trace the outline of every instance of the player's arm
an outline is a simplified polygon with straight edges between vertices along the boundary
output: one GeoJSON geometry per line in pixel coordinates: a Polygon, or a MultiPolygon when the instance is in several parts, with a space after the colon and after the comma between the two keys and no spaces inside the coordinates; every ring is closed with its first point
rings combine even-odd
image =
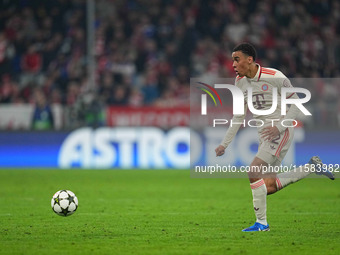
{"type": "MultiPolygon", "coordinates": [[[[228,129],[223,140],[219,146],[215,149],[216,155],[217,156],[222,156],[225,152],[225,150],[229,145],[232,141],[233,139],[236,135],[240,127],[244,121],[246,114],[242,115],[235,115],[233,116],[232,123],[228,129]]],[[[247,107],[244,108],[247,109],[247,107]]]]}

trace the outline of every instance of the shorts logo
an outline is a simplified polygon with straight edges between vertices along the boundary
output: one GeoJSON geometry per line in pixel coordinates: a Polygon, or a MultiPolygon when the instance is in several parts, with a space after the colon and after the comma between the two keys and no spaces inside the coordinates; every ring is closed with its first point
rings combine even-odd
{"type": "Polygon", "coordinates": [[[269,87],[267,84],[263,84],[262,87],[263,92],[264,91],[268,91],[269,87]]]}

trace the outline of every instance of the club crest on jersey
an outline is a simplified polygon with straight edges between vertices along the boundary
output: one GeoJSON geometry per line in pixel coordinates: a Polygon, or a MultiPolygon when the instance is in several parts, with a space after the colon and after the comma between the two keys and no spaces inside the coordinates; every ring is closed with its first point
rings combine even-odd
{"type": "Polygon", "coordinates": [[[267,84],[263,84],[262,87],[263,92],[264,91],[268,91],[269,87],[267,84]]]}

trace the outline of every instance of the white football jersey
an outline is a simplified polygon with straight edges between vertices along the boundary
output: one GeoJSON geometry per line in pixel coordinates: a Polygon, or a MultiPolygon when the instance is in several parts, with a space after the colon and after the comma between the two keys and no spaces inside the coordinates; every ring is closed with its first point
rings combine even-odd
{"type": "MultiPolygon", "coordinates": [[[[292,86],[288,78],[280,71],[272,68],[264,68],[257,64],[258,70],[254,78],[249,78],[236,76],[235,85],[243,92],[245,103],[249,109],[248,100],[248,88],[252,88],[252,105],[256,110],[263,111],[271,109],[273,102],[273,89],[277,87],[277,106],[275,111],[271,114],[261,115],[253,114],[254,119],[258,120],[257,126],[259,134],[265,126],[275,125],[281,133],[286,130],[286,127],[282,126],[278,120],[283,120],[286,116],[281,115],[281,89],[284,87],[292,87],[292,86]]],[[[232,122],[238,124],[230,125],[222,142],[221,145],[227,148],[235,136],[245,118],[246,112],[242,115],[234,115],[232,122]]],[[[298,108],[294,107],[289,109],[291,116],[295,117],[298,112],[298,108]]],[[[289,94],[291,95],[286,95],[286,98],[293,98],[297,99],[298,97],[296,93],[289,94]]]]}
{"type": "MultiPolygon", "coordinates": [[[[256,110],[263,111],[271,109],[273,104],[273,88],[277,88],[277,106],[276,110],[272,113],[267,115],[259,115],[253,114],[254,119],[258,119],[267,122],[266,120],[279,119],[283,117],[281,114],[281,88],[284,87],[292,87],[292,86],[289,80],[283,73],[278,70],[271,68],[265,68],[258,65],[258,70],[254,78],[241,77],[237,76],[235,81],[235,85],[242,91],[245,97],[245,103],[247,104],[249,96],[252,96],[252,105],[256,110]],[[252,88],[252,95],[248,95],[247,88],[252,88]]],[[[291,98],[295,93],[290,94],[292,95],[287,95],[287,98],[291,98]]]]}

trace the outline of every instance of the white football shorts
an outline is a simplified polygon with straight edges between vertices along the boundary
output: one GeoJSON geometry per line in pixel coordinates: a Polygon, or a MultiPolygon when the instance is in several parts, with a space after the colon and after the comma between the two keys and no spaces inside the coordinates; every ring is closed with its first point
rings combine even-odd
{"type": "Polygon", "coordinates": [[[286,155],[289,149],[293,139],[294,135],[294,129],[293,127],[289,127],[276,138],[271,141],[264,141],[259,134],[259,138],[260,140],[259,145],[258,152],[255,156],[261,159],[270,165],[275,166],[279,166],[286,155]]]}

